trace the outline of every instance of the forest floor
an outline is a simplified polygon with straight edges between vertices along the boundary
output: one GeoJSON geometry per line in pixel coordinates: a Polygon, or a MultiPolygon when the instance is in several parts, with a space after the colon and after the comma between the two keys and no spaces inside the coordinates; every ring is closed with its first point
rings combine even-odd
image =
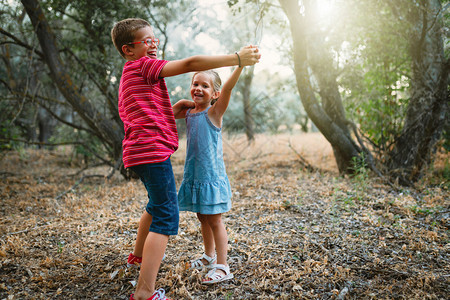
{"type": "MultiPolygon", "coordinates": [[[[354,178],[338,176],[331,148],[320,134],[260,135],[250,147],[242,136],[226,137],[224,143],[225,160],[233,192],[233,209],[223,217],[229,234],[229,262],[235,278],[225,283],[209,286],[200,285],[203,272],[187,270],[187,262],[203,253],[198,220],[193,213],[181,213],[179,235],[170,238],[165,260],[158,276],[157,287],[165,289],[169,298],[176,299],[448,299],[450,292],[450,257],[449,228],[450,224],[449,183],[442,174],[448,167],[448,154],[441,153],[433,173],[414,189],[394,189],[380,180],[363,172],[354,178]],[[305,170],[302,159],[306,160],[318,170],[305,170]]],[[[146,202],[146,191],[139,180],[126,181],[118,174],[106,180],[110,170],[104,167],[93,168],[80,172],[83,167],[68,148],[51,151],[25,150],[2,153],[0,163],[0,299],[128,299],[138,278],[138,270],[125,268],[126,257],[132,252],[140,215],[146,202]]],[[[182,178],[185,140],[180,140],[180,150],[174,154],[172,161],[178,187],[182,178]]]]}

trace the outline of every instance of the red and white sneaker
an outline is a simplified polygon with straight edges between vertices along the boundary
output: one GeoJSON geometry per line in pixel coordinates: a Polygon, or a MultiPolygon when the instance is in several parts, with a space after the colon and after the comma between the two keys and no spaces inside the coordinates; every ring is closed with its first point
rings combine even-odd
{"type": "Polygon", "coordinates": [[[136,256],[132,253],[130,253],[127,262],[127,266],[128,268],[133,267],[140,267],[140,266],[142,262],[142,257],[138,257],[136,256]]]}
{"type": "MultiPolygon", "coordinates": [[[[142,257],[138,257],[136,256],[132,253],[130,253],[128,258],[127,261],[127,268],[135,267],[139,269],[142,263],[142,257]]],[[[161,261],[164,261],[166,257],[165,253],[161,261]]]]}
{"type": "MultiPolygon", "coordinates": [[[[156,290],[153,295],[149,298],[146,300],[172,300],[166,297],[165,296],[165,290],[160,288],[161,289],[156,290]]],[[[130,299],[131,300],[135,300],[134,298],[134,294],[131,294],[130,299]]]]}

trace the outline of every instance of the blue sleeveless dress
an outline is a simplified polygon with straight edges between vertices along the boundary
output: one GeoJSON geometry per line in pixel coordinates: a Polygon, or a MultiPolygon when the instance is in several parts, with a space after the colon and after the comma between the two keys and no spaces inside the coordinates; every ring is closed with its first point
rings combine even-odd
{"type": "Polygon", "coordinates": [[[197,113],[190,113],[189,109],[186,114],[187,134],[187,149],[183,180],[179,189],[178,198],[179,207],[180,211],[189,211],[204,214],[214,214],[225,213],[231,209],[231,187],[226,172],[223,156],[223,150],[221,129],[213,125],[207,114],[210,107],[204,111],[197,113]]]}

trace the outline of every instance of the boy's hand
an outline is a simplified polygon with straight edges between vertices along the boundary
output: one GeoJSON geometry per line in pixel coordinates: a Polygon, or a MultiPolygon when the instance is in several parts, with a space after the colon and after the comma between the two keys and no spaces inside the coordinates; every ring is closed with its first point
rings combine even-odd
{"type": "Polygon", "coordinates": [[[251,45],[242,48],[238,53],[241,62],[241,66],[246,66],[253,65],[259,62],[261,55],[257,46],[251,45]]]}
{"type": "Polygon", "coordinates": [[[192,101],[186,99],[182,99],[175,103],[172,108],[173,108],[173,111],[175,119],[178,119],[185,118],[187,110],[195,107],[195,103],[192,101]]]}

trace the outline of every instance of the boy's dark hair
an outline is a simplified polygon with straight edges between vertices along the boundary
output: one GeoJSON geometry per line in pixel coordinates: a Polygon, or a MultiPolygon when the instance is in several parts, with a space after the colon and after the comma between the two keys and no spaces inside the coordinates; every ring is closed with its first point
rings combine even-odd
{"type": "Polygon", "coordinates": [[[136,31],[142,28],[147,27],[151,27],[151,25],[146,21],[142,19],[134,18],[128,18],[130,19],[125,19],[116,23],[111,31],[111,37],[114,44],[116,48],[119,52],[121,56],[125,58],[125,55],[122,50],[122,46],[134,41],[136,31]]]}

